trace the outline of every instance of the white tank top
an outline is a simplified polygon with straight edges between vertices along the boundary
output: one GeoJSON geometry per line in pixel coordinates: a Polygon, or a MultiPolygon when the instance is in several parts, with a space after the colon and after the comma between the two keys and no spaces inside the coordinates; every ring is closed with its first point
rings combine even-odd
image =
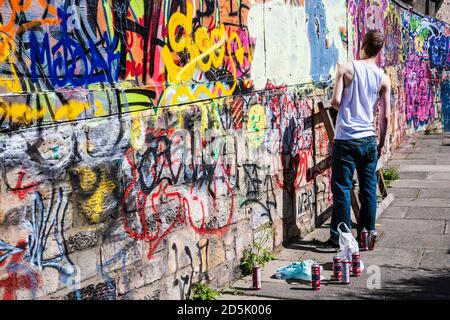
{"type": "Polygon", "coordinates": [[[357,139],[375,135],[374,120],[374,108],[378,100],[381,81],[384,75],[384,71],[376,66],[363,63],[357,60],[353,61],[354,71],[354,77],[349,86],[344,88],[342,99],[339,108],[336,125],[335,139],[342,140],[346,140],[357,139]]]}

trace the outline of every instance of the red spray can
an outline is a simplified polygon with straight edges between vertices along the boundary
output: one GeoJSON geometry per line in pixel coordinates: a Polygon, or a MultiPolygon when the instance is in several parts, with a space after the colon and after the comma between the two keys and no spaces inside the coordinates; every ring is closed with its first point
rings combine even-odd
{"type": "Polygon", "coordinates": [[[360,250],[365,251],[367,251],[369,249],[368,242],[368,230],[367,232],[366,228],[363,228],[360,235],[360,250]]]}
{"type": "Polygon", "coordinates": [[[378,233],[374,230],[373,230],[369,232],[368,247],[369,250],[373,250],[378,237],[378,233]]]}
{"type": "Polygon", "coordinates": [[[261,288],[261,270],[259,265],[255,265],[253,268],[253,289],[256,290],[260,290],[261,288]]]}
{"type": "Polygon", "coordinates": [[[313,264],[311,268],[312,284],[312,288],[317,291],[320,290],[321,283],[320,276],[320,265],[318,264],[313,264]]]}
{"type": "Polygon", "coordinates": [[[342,279],[342,258],[337,255],[333,257],[333,276],[334,280],[341,281],[342,279]]]}
{"type": "Polygon", "coordinates": [[[352,255],[352,272],[354,276],[359,277],[361,274],[361,268],[360,253],[358,252],[354,252],[352,255]]]}

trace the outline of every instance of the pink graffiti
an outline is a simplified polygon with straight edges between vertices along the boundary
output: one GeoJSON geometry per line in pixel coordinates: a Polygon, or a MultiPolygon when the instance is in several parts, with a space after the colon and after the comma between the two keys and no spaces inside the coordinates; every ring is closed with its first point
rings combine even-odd
{"type": "Polygon", "coordinates": [[[431,119],[435,118],[435,109],[433,103],[433,93],[430,87],[429,82],[430,77],[431,77],[428,60],[421,58],[414,54],[406,63],[405,70],[405,82],[406,104],[406,118],[408,122],[412,122],[415,128],[427,123],[431,119]]]}

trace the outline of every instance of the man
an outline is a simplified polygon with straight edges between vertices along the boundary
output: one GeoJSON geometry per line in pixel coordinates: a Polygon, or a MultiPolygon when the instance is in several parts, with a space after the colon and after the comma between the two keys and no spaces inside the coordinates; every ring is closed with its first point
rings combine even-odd
{"type": "Polygon", "coordinates": [[[378,159],[384,144],[390,116],[390,80],[376,64],[376,57],[383,45],[384,39],[383,35],[380,31],[372,30],[365,34],[361,50],[361,59],[345,63],[337,66],[336,76],[331,105],[338,110],[335,137],[332,156],[332,178],[333,208],[329,239],[317,247],[317,251],[328,252],[336,252],[339,248],[339,239],[338,224],[343,222],[350,227],[351,223],[351,201],[350,194],[352,187],[352,178],[356,168],[360,190],[360,200],[361,204],[359,221],[357,229],[358,239],[363,228],[376,235],[375,225],[377,204],[376,185],[376,170],[378,159]],[[377,145],[374,123],[374,110],[380,98],[380,135],[379,144],[377,145]]]}

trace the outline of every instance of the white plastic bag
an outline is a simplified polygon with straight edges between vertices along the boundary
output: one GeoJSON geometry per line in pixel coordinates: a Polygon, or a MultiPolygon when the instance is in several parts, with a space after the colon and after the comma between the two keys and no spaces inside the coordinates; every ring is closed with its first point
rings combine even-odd
{"type": "MultiPolygon", "coordinates": [[[[347,225],[343,222],[341,222],[338,226],[339,237],[339,241],[340,249],[337,255],[342,258],[344,258],[348,260],[348,261],[352,261],[352,254],[355,252],[359,252],[359,246],[351,231],[347,225]],[[346,232],[343,232],[340,227],[342,223],[343,224],[346,232]]],[[[361,262],[361,272],[364,268],[364,265],[362,261],[361,262]]]]}
{"type": "MultiPolygon", "coordinates": [[[[312,280],[311,270],[311,266],[315,263],[312,259],[299,262],[294,262],[284,267],[278,268],[276,271],[276,279],[296,279],[308,281],[312,280]]],[[[321,274],[321,279],[325,279],[322,275],[324,267],[320,266],[321,274]]]]}

